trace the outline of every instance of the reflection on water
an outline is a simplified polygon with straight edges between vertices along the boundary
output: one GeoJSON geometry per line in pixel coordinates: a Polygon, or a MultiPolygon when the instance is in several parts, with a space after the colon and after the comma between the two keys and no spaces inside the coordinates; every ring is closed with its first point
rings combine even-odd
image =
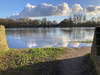
{"type": "Polygon", "coordinates": [[[94,32],[94,28],[8,28],[7,27],[6,32],[7,41],[9,48],[27,48],[42,47],[79,47],[86,46],[90,46],[93,44],[91,43],[67,43],[70,41],[92,41],[93,39],[94,32]]]}

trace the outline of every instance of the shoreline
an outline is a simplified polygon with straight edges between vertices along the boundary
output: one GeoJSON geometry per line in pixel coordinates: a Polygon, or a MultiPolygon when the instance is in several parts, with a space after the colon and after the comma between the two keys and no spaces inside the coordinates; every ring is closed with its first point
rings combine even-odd
{"type": "Polygon", "coordinates": [[[29,26],[25,27],[26,26],[22,27],[4,27],[7,28],[91,28],[89,27],[94,28],[97,26],[74,26],[70,27],[72,26],[66,27],[45,27],[47,26],[43,27],[33,27],[29,26]]]}

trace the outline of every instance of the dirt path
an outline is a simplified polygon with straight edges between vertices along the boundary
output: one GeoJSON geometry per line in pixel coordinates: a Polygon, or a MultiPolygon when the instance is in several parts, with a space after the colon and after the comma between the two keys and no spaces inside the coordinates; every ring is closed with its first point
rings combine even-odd
{"type": "Polygon", "coordinates": [[[59,65],[60,69],[59,75],[90,75],[89,67],[88,66],[84,60],[85,60],[85,55],[89,53],[90,53],[91,48],[89,47],[84,47],[80,48],[70,48],[69,52],[67,53],[69,54],[65,54],[61,57],[57,59],[60,60],[60,61],[59,65]]]}

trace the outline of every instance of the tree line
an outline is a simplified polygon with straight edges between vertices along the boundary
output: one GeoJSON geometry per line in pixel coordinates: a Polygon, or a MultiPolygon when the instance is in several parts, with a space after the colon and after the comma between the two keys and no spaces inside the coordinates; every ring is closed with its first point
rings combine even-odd
{"type": "Polygon", "coordinates": [[[89,20],[87,20],[85,15],[80,14],[76,14],[72,16],[67,19],[65,19],[59,23],[58,24],[55,20],[51,21],[50,21],[45,18],[44,18],[41,20],[34,20],[26,18],[16,19],[18,20],[6,19],[0,19],[0,25],[4,25],[6,28],[19,27],[94,27],[100,25],[100,16],[99,19],[93,17],[89,20]]]}
{"type": "Polygon", "coordinates": [[[100,25],[100,16],[99,18],[95,18],[93,17],[89,20],[88,21],[85,15],[78,14],[76,14],[74,15],[68,19],[65,19],[59,23],[59,26],[62,27],[94,27],[100,25]]]}

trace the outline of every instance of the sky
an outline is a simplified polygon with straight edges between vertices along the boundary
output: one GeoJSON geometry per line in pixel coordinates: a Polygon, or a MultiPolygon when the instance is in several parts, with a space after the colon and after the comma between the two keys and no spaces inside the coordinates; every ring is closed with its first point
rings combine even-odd
{"type": "Polygon", "coordinates": [[[100,17],[100,0],[0,0],[0,18],[9,18],[13,19],[20,18],[28,17],[37,18],[41,18],[45,17],[50,20],[56,20],[60,21],[64,19],[64,18],[68,18],[70,14],[71,16],[72,14],[80,12],[86,14],[88,17],[89,19],[91,16],[100,17]]]}

